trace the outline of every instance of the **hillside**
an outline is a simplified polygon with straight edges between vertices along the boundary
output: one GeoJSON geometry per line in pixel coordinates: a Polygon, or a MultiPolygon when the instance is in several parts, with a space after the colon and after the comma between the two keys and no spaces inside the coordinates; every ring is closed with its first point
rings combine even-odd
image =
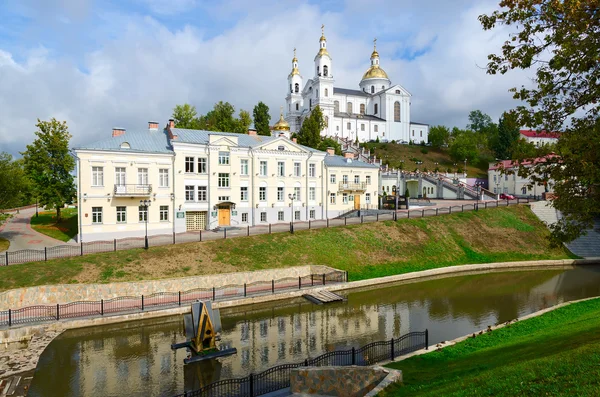
{"type": "Polygon", "coordinates": [[[223,240],[156,247],[152,247],[147,251],[140,249],[58,259],[42,262],[0,267],[0,290],[46,284],[107,282],[180,277],[204,274],[275,268],[312,264],[327,265],[348,271],[350,280],[363,279],[410,272],[445,266],[490,262],[568,258],[569,254],[563,248],[550,249],[546,237],[549,231],[526,206],[513,206],[421,219],[405,219],[367,224],[299,231],[292,235],[285,233],[234,238],[223,240]]]}
{"type": "MultiPolygon", "coordinates": [[[[458,162],[455,167],[456,162],[451,159],[447,148],[436,149],[425,146],[390,143],[366,143],[363,145],[372,151],[377,157],[383,159],[384,163],[389,161],[389,166],[393,168],[401,168],[402,164],[404,170],[413,171],[416,169],[433,171],[438,167],[440,171],[444,172],[450,170],[454,173],[458,167],[461,171],[464,167],[464,162],[458,162]],[[422,164],[417,164],[414,160],[422,161],[422,164]]],[[[468,177],[487,177],[487,165],[483,168],[479,168],[471,164],[467,163],[467,171],[468,177]]]]}

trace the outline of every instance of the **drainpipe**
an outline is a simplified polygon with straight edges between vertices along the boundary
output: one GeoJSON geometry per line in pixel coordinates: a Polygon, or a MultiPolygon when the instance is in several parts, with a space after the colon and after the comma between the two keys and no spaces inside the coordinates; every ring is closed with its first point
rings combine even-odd
{"type": "MultiPolygon", "coordinates": [[[[308,195],[309,191],[309,161],[313,154],[313,152],[310,152],[308,157],[306,161],[306,185],[305,198],[306,198],[305,202],[305,206],[306,210],[305,209],[306,221],[310,218],[308,217],[309,205],[308,195]]],[[[316,166],[315,168],[315,173],[316,171],[316,166]]]]}
{"type": "Polygon", "coordinates": [[[83,242],[82,221],[82,210],[81,189],[81,177],[80,173],[81,167],[81,160],[78,156],[76,151],[74,155],[77,160],[77,177],[78,181],[77,186],[78,211],[79,243],[83,242]]]}
{"type": "Polygon", "coordinates": [[[252,218],[252,226],[256,226],[256,219],[255,221],[256,210],[254,202],[255,198],[255,183],[254,162],[255,162],[253,149],[249,146],[249,152],[250,158],[253,160],[250,162],[251,174],[251,179],[252,183],[251,184],[252,188],[250,201],[252,218]]]}
{"type": "MultiPolygon", "coordinates": [[[[207,157],[207,200],[208,204],[207,213],[207,227],[210,227],[211,223],[211,205],[212,201],[211,194],[211,180],[214,181],[214,178],[211,178],[211,158],[210,154],[211,150],[210,151],[211,144],[209,143],[205,149],[207,157]]],[[[218,180],[218,174],[217,176],[217,182],[218,180]]]]}
{"type": "Polygon", "coordinates": [[[321,173],[322,177],[322,181],[321,185],[322,193],[321,191],[322,200],[321,204],[322,219],[326,219],[325,214],[327,213],[326,208],[328,204],[329,194],[326,192],[328,192],[327,187],[329,183],[329,179],[325,172],[326,167],[325,166],[324,157],[321,164],[322,168],[321,173]]]}
{"type": "Polygon", "coordinates": [[[172,198],[173,196],[172,203],[173,210],[172,221],[173,226],[172,228],[174,234],[176,231],[176,226],[175,228],[176,220],[176,198],[175,200],[176,195],[176,191],[175,186],[176,186],[175,177],[175,158],[176,154],[174,150],[173,149],[172,164],[172,198]]]}

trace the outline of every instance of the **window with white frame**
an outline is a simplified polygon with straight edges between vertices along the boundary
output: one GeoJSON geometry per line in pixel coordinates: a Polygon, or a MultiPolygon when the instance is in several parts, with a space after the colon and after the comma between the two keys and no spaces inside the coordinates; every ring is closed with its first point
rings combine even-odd
{"type": "Polygon", "coordinates": [[[259,201],[266,201],[266,187],[259,187],[259,201]]]}
{"type": "Polygon", "coordinates": [[[146,222],[148,219],[148,206],[139,206],[139,222],[146,222]]]}
{"type": "Polygon", "coordinates": [[[126,168],[124,167],[116,167],[115,170],[115,184],[119,186],[123,186],[126,185],[126,168]]]}
{"type": "Polygon", "coordinates": [[[332,184],[336,183],[336,174],[331,174],[330,177],[330,183],[332,183],[332,184]]]}
{"type": "Polygon", "coordinates": [[[504,193],[508,193],[508,187],[504,187],[504,193]]]}
{"type": "Polygon", "coordinates": [[[497,175],[493,175],[493,180],[495,184],[497,180],[497,175]]]}
{"type": "Polygon", "coordinates": [[[310,210],[309,213],[309,218],[311,219],[315,219],[315,210],[310,210]]]}
{"type": "Polygon", "coordinates": [[[294,187],[294,191],[295,199],[297,200],[301,200],[301,188],[299,187],[294,187]]]}
{"type": "Polygon", "coordinates": [[[221,202],[229,202],[230,200],[230,196],[218,196],[218,201],[221,202]]]}
{"type": "Polygon", "coordinates": [[[316,199],[316,188],[314,187],[309,187],[309,200],[311,201],[315,201],[316,199]]]}
{"type": "Polygon", "coordinates": [[[103,221],[103,208],[101,207],[92,207],[92,224],[101,224],[103,221]]]}
{"type": "Polygon", "coordinates": [[[260,161],[259,168],[260,176],[267,176],[267,161],[260,161]]]}
{"type": "Polygon", "coordinates": [[[348,195],[347,193],[343,193],[343,197],[341,198],[343,198],[342,203],[344,204],[348,204],[349,200],[348,195]]]}
{"type": "Polygon", "coordinates": [[[169,220],[168,217],[169,207],[164,205],[161,205],[159,209],[159,214],[160,218],[159,219],[164,222],[169,220]]]}
{"type": "Polygon", "coordinates": [[[159,187],[169,187],[169,170],[167,169],[159,169],[159,187]]]}
{"type": "Polygon", "coordinates": [[[281,161],[278,162],[277,175],[279,177],[284,177],[285,175],[285,162],[281,161]]]}
{"type": "Polygon", "coordinates": [[[354,200],[354,195],[349,195],[348,199],[349,199],[350,202],[353,202],[354,200]]]}
{"type": "Polygon", "coordinates": [[[247,176],[248,174],[248,159],[242,159],[241,162],[241,166],[240,175],[247,176]]]}
{"type": "Polygon", "coordinates": [[[103,167],[96,166],[92,166],[92,186],[102,186],[104,185],[103,172],[103,167]]]}
{"type": "Polygon", "coordinates": [[[361,131],[365,131],[365,124],[363,123],[361,123],[361,131]]]}
{"type": "Polygon", "coordinates": [[[277,201],[279,202],[283,202],[284,200],[285,195],[284,191],[284,187],[278,187],[277,190],[277,201]]]}
{"type": "Polygon", "coordinates": [[[207,200],[207,186],[199,186],[197,187],[198,191],[198,195],[197,195],[199,203],[200,202],[206,202],[207,200]]]}
{"type": "Polygon", "coordinates": [[[188,173],[193,173],[194,171],[194,157],[185,157],[185,172],[188,173]]]}
{"type": "Polygon", "coordinates": [[[138,168],[138,185],[148,185],[148,168],[138,168]]]}
{"type": "Polygon", "coordinates": [[[243,213],[241,214],[242,220],[243,223],[247,223],[248,221],[248,213],[243,213]]]}
{"type": "Polygon", "coordinates": [[[117,206],[116,209],[116,213],[117,223],[126,223],[126,207],[124,206],[117,206]]]}
{"type": "Polygon", "coordinates": [[[241,187],[240,190],[240,201],[248,201],[248,187],[241,187]]]}
{"type": "Polygon", "coordinates": [[[297,220],[301,220],[301,212],[298,210],[294,212],[294,219],[297,220]]]}
{"type": "Polygon", "coordinates": [[[188,201],[194,201],[194,199],[195,187],[192,185],[186,185],[185,188],[185,200],[188,201]]]}
{"type": "Polygon", "coordinates": [[[508,174],[505,174],[505,181],[508,181],[508,174]]]}
{"type": "Polygon", "coordinates": [[[378,132],[378,125],[374,125],[374,132],[378,132]]]}
{"type": "Polygon", "coordinates": [[[315,177],[316,175],[316,165],[314,164],[309,164],[309,177],[315,177]]]}
{"type": "Polygon", "coordinates": [[[494,187],[494,193],[497,194],[497,189],[498,188],[494,187]]]}
{"type": "Polygon", "coordinates": [[[369,175],[368,174],[365,178],[367,186],[368,185],[372,184],[371,183],[371,176],[369,175]]]}
{"type": "Polygon", "coordinates": [[[343,175],[342,178],[342,182],[343,184],[347,184],[348,182],[348,175],[343,175]]]}
{"type": "Polygon", "coordinates": [[[218,176],[218,187],[224,187],[228,188],[230,185],[230,178],[229,173],[219,173],[218,176]]]}
{"type": "Polygon", "coordinates": [[[202,174],[206,174],[207,172],[207,159],[205,158],[200,157],[197,159],[198,169],[198,173],[202,174]]]}
{"type": "Polygon", "coordinates": [[[359,175],[355,175],[354,178],[354,183],[356,184],[360,183],[360,177],[359,175]]]}
{"type": "Polygon", "coordinates": [[[351,128],[351,123],[349,122],[347,122],[347,129],[350,130],[351,128]]]}
{"type": "Polygon", "coordinates": [[[301,163],[299,162],[295,162],[294,165],[294,176],[296,177],[300,177],[301,175],[301,163]]]}
{"type": "Polygon", "coordinates": [[[368,205],[371,201],[371,195],[370,193],[366,193],[365,196],[365,201],[368,205]]]}
{"type": "Polygon", "coordinates": [[[284,212],[282,211],[278,211],[278,221],[282,221],[286,220],[284,218],[284,212]]]}
{"type": "Polygon", "coordinates": [[[260,221],[263,222],[267,222],[267,213],[265,212],[261,212],[260,215],[260,221]]]}
{"type": "Polygon", "coordinates": [[[230,161],[229,155],[230,157],[230,153],[228,152],[221,152],[220,150],[219,155],[219,159],[218,161],[219,165],[228,165],[230,164],[229,159],[230,161]]]}
{"type": "Polygon", "coordinates": [[[336,202],[336,194],[334,193],[330,193],[330,197],[329,200],[330,204],[335,204],[336,202]]]}

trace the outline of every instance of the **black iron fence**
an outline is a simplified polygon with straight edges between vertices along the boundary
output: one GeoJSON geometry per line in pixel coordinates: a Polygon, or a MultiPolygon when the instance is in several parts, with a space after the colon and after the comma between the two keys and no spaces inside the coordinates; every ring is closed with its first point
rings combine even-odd
{"type": "Polygon", "coordinates": [[[191,290],[174,292],[161,292],[148,295],[115,297],[111,299],[95,301],[80,301],[63,304],[30,306],[22,308],[0,311],[0,326],[12,326],[22,324],[49,322],[75,318],[96,317],[118,314],[139,312],[179,306],[198,300],[205,300],[220,301],[253,296],[272,294],[277,292],[294,290],[336,283],[347,282],[347,272],[341,271],[333,271],[328,273],[307,275],[298,277],[290,277],[274,280],[260,281],[235,285],[228,285],[217,287],[196,288],[191,290]]]}
{"type": "MultiPolygon", "coordinates": [[[[224,230],[217,232],[209,230],[148,236],[148,246],[162,246],[172,244],[208,241],[236,237],[283,232],[332,227],[344,225],[363,223],[369,223],[387,220],[396,220],[400,218],[410,218],[432,216],[475,210],[481,208],[492,208],[530,202],[530,198],[517,198],[513,200],[489,201],[485,202],[424,209],[418,209],[396,212],[384,212],[373,214],[371,210],[364,212],[368,215],[358,215],[332,219],[318,220],[310,220],[306,222],[260,225],[253,227],[247,226],[228,231],[224,230]]],[[[76,244],[49,247],[39,250],[31,249],[0,253],[0,266],[42,261],[58,258],[80,256],[90,254],[138,248],[145,248],[145,237],[133,237],[129,238],[87,242],[76,244]]]]}
{"type": "Polygon", "coordinates": [[[302,367],[317,366],[347,366],[351,365],[368,366],[379,362],[391,360],[406,354],[428,347],[428,330],[418,332],[412,332],[395,339],[373,342],[357,349],[353,347],[349,350],[333,351],[311,359],[307,359],[300,363],[286,364],[273,367],[257,374],[251,374],[243,378],[231,379],[226,379],[214,382],[197,390],[187,391],[174,397],[254,397],[289,387],[291,370],[302,367]]]}

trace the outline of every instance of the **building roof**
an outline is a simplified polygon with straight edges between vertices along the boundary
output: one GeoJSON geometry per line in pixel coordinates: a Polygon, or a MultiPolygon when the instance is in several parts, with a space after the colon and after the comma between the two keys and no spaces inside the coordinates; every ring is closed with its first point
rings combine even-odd
{"type": "Polygon", "coordinates": [[[326,166],[341,167],[366,168],[379,168],[379,166],[377,165],[364,162],[353,159],[347,159],[341,156],[328,154],[324,159],[325,164],[326,166]],[[349,162],[346,160],[352,160],[349,162]]]}
{"type": "Polygon", "coordinates": [[[102,151],[107,150],[121,152],[167,153],[170,154],[174,153],[165,130],[146,130],[144,131],[127,131],[122,135],[107,138],[102,140],[79,146],[74,148],[76,150],[95,150],[102,151]],[[121,144],[128,143],[129,147],[121,144]]]}
{"type": "Polygon", "coordinates": [[[385,121],[387,120],[372,115],[358,114],[342,112],[334,113],[334,117],[340,117],[354,119],[366,120],[377,121],[385,121]]]}
{"type": "Polygon", "coordinates": [[[558,132],[537,131],[533,130],[520,130],[520,134],[527,137],[534,138],[550,138],[557,139],[560,137],[560,133],[558,132]]]}
{"type": "Polygon", "coordinates": [[[550,158],[558,157],[554,154],[550,154],[544,157],[540,157],[530,160],[532,159],[522,161],[522,162],[510,160],[501,160],[489,166],[488,171],[496,170],[501,169],[509,169],[521,166],[524,166],[546,162],[550,158]]]}
{"type": "Polygon", "coordinates": [[[348,89],[336,87],[334,87],[333,92],[335,94],[350,95],[366,97],[370,95],[361,90],[348,89]]]}
{"type": "Polygon", "coordinates": [[[429,124],[414,122],[411,121],[410,124],[419,125],[429,126],[429,124]]]}

